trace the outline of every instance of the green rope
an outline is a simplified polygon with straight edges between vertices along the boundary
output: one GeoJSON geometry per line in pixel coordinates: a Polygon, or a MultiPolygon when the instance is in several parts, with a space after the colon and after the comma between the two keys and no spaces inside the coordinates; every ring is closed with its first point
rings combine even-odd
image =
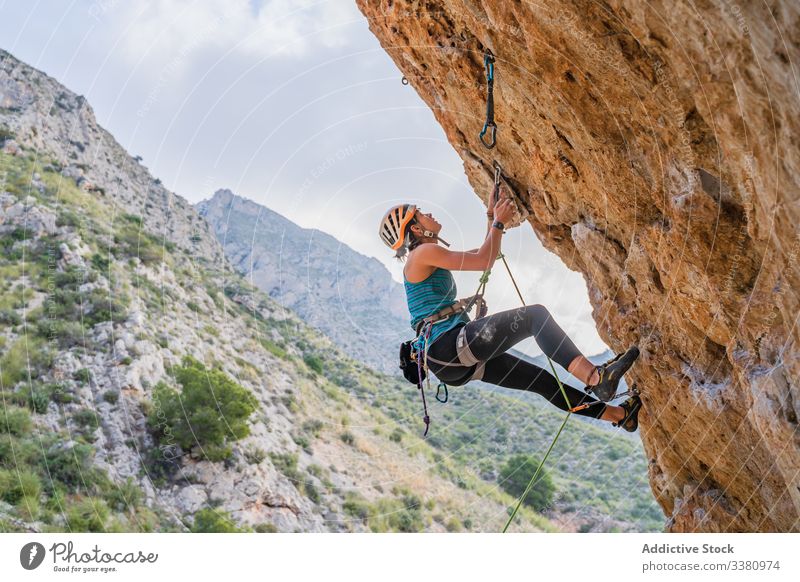
{"type": "Polygon", "coordinates": [[[546,454],[530,481],[505,525],[501,533],[505,533],[520,507],[524,499],[527,495],[532,487],[536,478],[541,470],[545,462],[557,441],[572,412],[568,412],[549,448],[546,454]]]}
{"type": "MultiPolygon", "coordinates": [[[[531,489],[537,477],[541,471],[546,461],[554,447],[572,413],[572,407],[562,383],[561,382],[549,356],[547,356],[553,374],[556,379],[567,406],[567,413],[558,431],[550,445],[546,453],[519,499],[501,533],[505,533],[531,489]]],[[[511,280],[523,306],[527,306],[504,255],[501,252],[498,257],[502,259],[511,280]]],[[[485,286],[491,270],[487,269],[481,279],[481,283],[485,286]]]]}

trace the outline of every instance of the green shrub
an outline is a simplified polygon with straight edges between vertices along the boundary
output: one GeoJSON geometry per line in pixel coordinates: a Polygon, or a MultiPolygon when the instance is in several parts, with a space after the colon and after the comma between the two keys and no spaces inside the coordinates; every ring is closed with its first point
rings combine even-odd
{"type": "Polygon", "coordinates": [[[200,452],[203,457],[204,458],[212,462],[222,462],[232,457],[232,448],[230,445],[222,444],[208,444],[204,446],[200,452]]]}
{"type": "Polygon", "coordinates": [[[81,224],[81,220],[79,216],[75,213],[70,211],[62,211],[58,216],[56,220],[56,227],[64,227],[79,228],[81,224]]]}
{"type": "Polygon", "coordinates": [[[105,497],[111,508],[117,511],[128,511],[136,509],[141,506],[143,499],[143,493],[141,489],[134,480],[129,476],[123,484],[112,486],[110,490],[105,497]]]}
{"type": "Polygon", "coordinates": [[[0,144],[1,144],[8,140],[13,140],[15,137],[15,133],[7,128],[3,127],[0,127],[0,144]]]}
{"type": "Polygon", "coordinates": [[[324,425],[322,421],[315,419],[304,422],[302,426],[303,430],[311,435],[315,438],[318,437],[320,432],[324,425]]]}
{"type": "Polygon", "coordinates": [[[77,287],[85,283],[89,280],[93,280],[95,278],[89,275],[86,269],[74,266],[70,266],[64,271],[55,273],[54,278],[54,283],[57,291],[77,292],[77,287]]]}
{"type": "Polygon", "coordinates": [[[16,326],[21,324],[22,320],[19,314],[15,310],[11,309],[4,309],[0,311],[0,324],[3,324],[11,326],[16,326]]]}
{"type": "Polygon", "coordinates": [[[34,384],[32,385],[25,385],[19,390],[13,394],[13,401],[20,406],[26,406],[33,412],[39,414],[44,414],[47,410],[50,401],[52,396],[52,385],[40,385],[34,384]]]}
{"type": "Polygon", "coordinates": [[[36,331],[37,335],[44,338],[57,340],[59,348],[68,349],[75,346],[83,345],[85,341],[85,328],[79,321],[53,320],[45,320],[38,323],[36,327],[36,331]]]}
{"type": "Polygon", "coordinates": [[[160,260],[163,256],[163,249],[160,240],[156,237],[140,228],[140,224],[133,221],[126,220],[115,234],[114,239],[116,246],[113,253],[120,258],[138,257],[141,262],[145,264],[151,264],[160,260]]]}
{"type": "Polygon", "coordinates": [[[0,360],[0,385],[8,389],[14,387],[17,383],[32,380],[39,378],[40,374],[48,370],[52,364],[52,355],[45,341],[41,338],[29,336],[20,339],[13,343],[0,360]]]}
{"type": "Polygon", "coordinates": [[[277,527],[273,524],[268,522],[258,523],[254,528],[255,533],[277,533],[278,531],[277,527]]]}
{"type": "MultiPolygon", "coordinates": [[[[534,458],[523,454],[519,454],[510,458],[501,470],[497,480],[505,491],[515,497],[521,496],[524,492],[539,466],[539,462],[534,458]]],[[[538,511],[542,511],[552,503],[555,487],[549,474],[543,467],[525,498],[524,503],[538,511]]]]}
{"type": "Polygon", "coordinates": [[[425,525],[421,510],[421,504],[418,497],[406,493],[399,498],[388,497],[377,500],[373,505],[355,492],[347,492],[342,510],[347,514],[364,522],[374,532],[384,532],[388,531],[403,532],[418,532],[423,530],[425,525]]]}
{"type": "Polygon", "coordinates": [[[304,435],[294,434],[293,433],[292,437],[295,443],[307,452],[310,452],[310,442],[304,435]]]}
{"type": "Polygon", "coordinates": [[[248,463],[253,464],[259,464],[264,461],[266,457],[266,453],[263,449],[253,446],[251,446],[244,450],[243,454],[248,463]]]}
{"type": "Polygon", "coordinates": [[[297,467],[298,458],[296,454],[284,453],[270,453],[270,456],[273,466],[280,472],[294,483],[297,484],[301,481],[301,475],[297,467]]]}
{"type": "Polygon", "coordinates": [[[289,412],[296,412],[299,410],[299,406],[297,404],[295,396],[293,393],[282,395],[280,399],[289,412]]]}
{"type": "Polygon", "coordinates": [[[284,346],[273,341],[269,339],[263,339],[263,338],[259,340],[262,346],[268,351],[277,357],[285,360],[288,356],[288,352],[284,348],[284,346]]]}
{"type": "Polygon", "coordinates": [[[159,447],[150,447],[145,450],[143,461],[142,473],[158,487],[161,488],[167,486],[180,469],[181,465],[179,453],[179,449],[171,445],[162,445],[159,447]]]}
{"type": "Polygon", "coordinates": [[[312,482],[306,480],[303,484],[303,491],[305,494],[313,503],[318,504],[320,503],[321,497],[318,491],[312,482]]]}
{"type": "Polygon", "coordinates": [[[163,383],[159,383],[154,389],[153,406],[148,422],[156,437],[161,441],[169,434],[183,449],[188,450],[195,445],[218,452],[224,449],[228,440],[239,440],[249,434],[248,419],[257,407],[257,401],[252,394],[218,369],[208,369],[200,362],[186,355],[182,365],[171,370],[182,387],[181,393],[163,383]]]}
{"type": "Polygon", "coordinates": [[[112,390],[108,390],[104,392],[103,397],[104,401],[112,405],[114,405],[118,402],[119,398],[119,392],[112,390]]]}
{"type": "Polygon", "coordinates": [[[60,384],[53,384],[51,387],[51,399],[58,404],[68,404],[74,402],[76,399],[74,395],[70,390],[68,386],[60,384]]]}
{"type": "Polygon", "coordinates": [[[21,436],[28,434],[32,428],[32,423],[28,409],[12,406],[6,406],[4,410],[0,410],[0,433],[7,433],[12,435],[21,436]]]}
{"type": "Polygon", "coordinates": [[[71,502],[66,505],[66,529],[72,533],[83,532],[105,532],[110,514],[108,506],[104,500],[100,498],[88,497],[71,502]]]}
{"type": "Polygon", "coordinates": [[[21,502],[36,503],[38,506],[38,501],[42,488],[39,478],[36,474],[26,469],[19,470],[11,469],[12,470],[0,468],[0,499],[12,504],[16,505],[21,502]]]}
{"type": "Polygon", "coordinates": [[[109,292],[98,289],[93,289],[89,295],[88,301],[84,301],[83,321],[85,325],[91,327],[99,323],[107,321],[123,321],[127,315],[127,308],[122,297],[113,296],[109,292]]]}
{"type": "Polygon", "coordinates": [[[82,409],[75,412],[72,416],[73,420],[81,427],[91,432],[97,429],[99,425],[99,420],[95,411],[90,409],[82,409]]]}
{"type": "Polygon", "coordinates": [[[395,428],[391,434],[390,435],[390,440],[394,442],[400,443],[402,440],[404,433],[400,428],[395,428]]]}
{"type": "Polygon", "coordinates": [[[91,374],[89,368],[83,368],[76,371],[73,375],[73,379],[80,382],[87,383],[91,380],[91,374]]]}
{"type": "Polygon", "coordinates": [[[123,214],[122,219],[140,228],[143,224],[143,220],[141,216],[130,214],[123,214]]]}
{"type": "Polygon", "coordinates": [[[51,477],[51,481],[46,481],[46,486],[51,489],[56,485],[52,480],[60,481],[70,492],[85,492],[93,495],[105,493],[113,486],[104,471],[92,465],[94,453],[93,447],[88,444],[73,442],[66,446],[59,441],[55,441],[45,452],[46,466],[43,467],[51,477]]]}
{"type": "Polygon", "coordinates": [[[308,367],[319,374],[322,374],[323,370],[323,363],[322,359],[318,356],[314,354],[306,354],[303,356],[303,360],[308,367]]]}
{"type": "Polygon", "coordinates": [[[194,518],[194,523],[190,530],[195,533],[233,533],[242,532],[248,530],[238,528],[227,512],[217,510],[209,508],[204,508],[195,513],[194,518]]]}
{"type": "Polygon", "coordinates": [[[103,274],[108,274],[110,265],[110,260],[107,255],[102,255],[99,253],[94,253],[91,258],[91,263],[92,267],[103,274]]]}
{"type": "Polygon", "coordinates": [[[348,492],[342,507],[345,514],[361,520],[366,521],[369,517],[371,509],[370,504],[362,497],[352,492],[348,492]]]}
{"type": "Polygon", "coordinates": [[[41,453],[35,441],[28,439],[19,439],[9,434],[0,434],[0,467],[4,467],[10,469],[31,465],[36,463],[41,453]]]}
{"type": "Polygon", "coordinates": [[[353,435],[348,431],[346,431],[340,435],[341,440],[346,444],[353,446],[355,442],[355,439],[353,435]]]}

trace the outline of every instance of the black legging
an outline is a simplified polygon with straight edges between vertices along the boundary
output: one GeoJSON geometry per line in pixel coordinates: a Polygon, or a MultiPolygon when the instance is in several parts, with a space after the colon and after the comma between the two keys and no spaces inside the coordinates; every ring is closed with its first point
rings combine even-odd
{"type": "MultiPolygon", "coordinates": [[[[533,337],[546,355],[566,369],[581,352],[558,325],[544,306],[536,304],[497,313],[465,324],[467,344],[475,358],[486,363],[482,381],[509,388],[535,392],[545,397],[554,405],[563,410],[569,409],[556,379],[546,370],[504,352],[526,338],[533,337]]],[[[456,349],[456,339],[463,325],[459,325],[438,337],[429,347],[429,355],[436,360],[457,364],[445,366],[429,361],[429,369],[443,382],[456,386],[465,384],[475,371],[476,365],[468,366],[460,365],[456,349]]],[[[572,406],[594,402],[598,400],[564,383],[564,389],[572,406]]],[[[596,404],[574,413],[580,415],[599,418],[605,410],[606,404],[596,404]]]]}

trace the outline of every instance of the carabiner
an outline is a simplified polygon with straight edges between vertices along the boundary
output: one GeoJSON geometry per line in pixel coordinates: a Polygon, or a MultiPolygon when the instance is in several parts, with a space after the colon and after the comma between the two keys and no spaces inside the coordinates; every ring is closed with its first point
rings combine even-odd
{"type": "Polygon", "coordinates": [[[495,171],[494,174],[494,185],[499,186],[501,181],[502,175],[502,168],[500,164],[494,159],[493,166],[495,171]]]}
{"type": "Polygon", "coordinates": [[[496,135],[497,127],[494,122],[487,122],[480,133],[480,139],[483,144],[487,149],[491,149],[495,146],[496,142],[496,135]],[[484,139],[484,136],[488,128],[491,128],[491,140],[488,144],[484,139]]]}

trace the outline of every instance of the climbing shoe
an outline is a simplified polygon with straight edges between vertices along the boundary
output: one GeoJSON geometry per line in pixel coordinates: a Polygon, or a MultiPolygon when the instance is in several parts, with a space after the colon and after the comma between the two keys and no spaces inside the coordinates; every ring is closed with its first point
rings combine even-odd
{"type": "Polygon", "coordinates": [[[638,357],[640,352],[637,346],[633,346],[624,353],[616,356],[611,360],[596,368],[600,379],[598,385],[588,386],[584,388],[585,392],[592,394],[602,401],[606,402],[610,400],[615,396],[619,382],[638,357]]]}
{"type": "Polygon", "coordinates": [[[642,404],[638,391],[635,387],[632,389],[633,395],[624,401],[621,406],[625,411],[625,416],[622,421],[612,423],[615,427],[620,426],[629,432],[635,432],[638,427],[638,414],[642,404]]]}

